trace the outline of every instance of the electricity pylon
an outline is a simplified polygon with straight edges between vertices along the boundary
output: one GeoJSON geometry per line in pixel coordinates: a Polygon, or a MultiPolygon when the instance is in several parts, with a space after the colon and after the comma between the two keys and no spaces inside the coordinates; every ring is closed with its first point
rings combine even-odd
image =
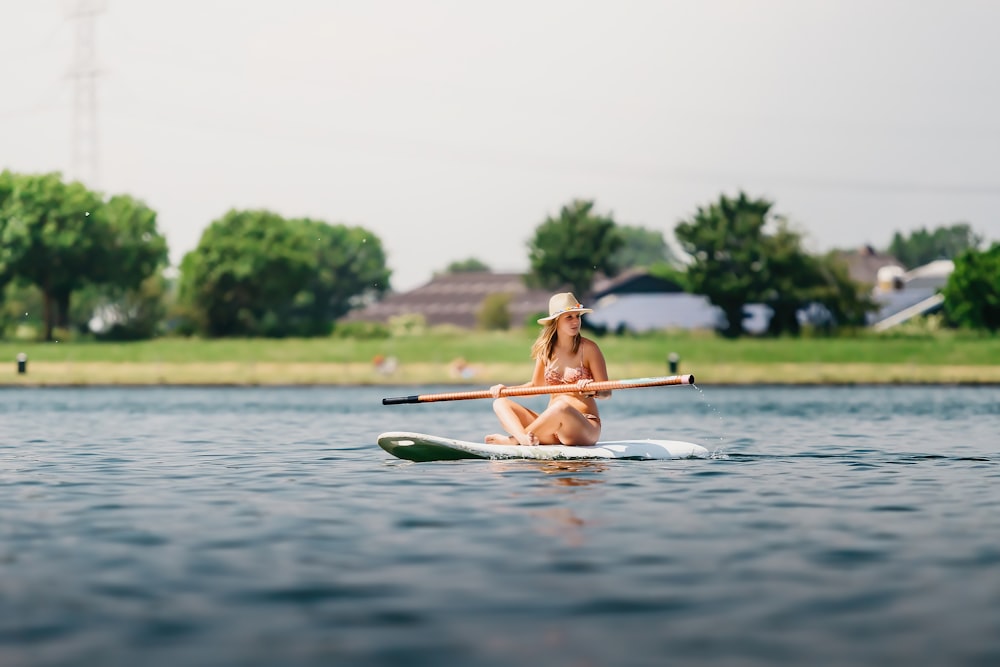
{"type": "Polygon", "coordinates": [[[91,188],[97,188],[99,179],[99,152],[97,110],[97,82],[99,71],[96,59],[96,16],[104,11],[106,4],[105,0],[75,0],[70,9],[70,18],[76,23],[76,33],[73,62],[69,75],[73,85],[72,146],[71,171],[73,178],[82,182],[91,188]]]}

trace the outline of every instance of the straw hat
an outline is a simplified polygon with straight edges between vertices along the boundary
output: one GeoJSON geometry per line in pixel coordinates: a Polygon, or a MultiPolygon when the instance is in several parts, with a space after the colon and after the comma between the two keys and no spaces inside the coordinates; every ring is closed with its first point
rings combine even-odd
{"type": "Polygon", "coordinates": [[[585,313],[592,313],[593,310],[582,306],[571,292],[554,294],[550,299],[549,306],[549,316],[538,320],[538,324],[545,324],[557,318],[563,314],[572,312],[585,313]]]}

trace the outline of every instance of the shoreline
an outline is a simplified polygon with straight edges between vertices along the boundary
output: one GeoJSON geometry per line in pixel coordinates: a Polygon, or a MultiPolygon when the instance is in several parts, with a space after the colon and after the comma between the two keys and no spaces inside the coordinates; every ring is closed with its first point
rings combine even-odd
{"type": "MultiPolygon", "coordinates": [[[[10,366],[0,369],[0,388],[59,387],[248,387],[425,386],[486,387],[500,382],[510,384],[521,383],[532,374],[529,364],[474,364],[462,377],[446,364],[421,362],[401,364],[389,372],[379,370],[368,363],[250,363],[228,362],[193,363],[71,362],[34,362],[23,375],[10,366]]],[[[694,373],[697,386],[928,386],[1000,386],[1000,365],[970,365],[956,366],[923,364],[825,363],[736,363],[683,367],[672,373],[660,364],[609,364],[610,379],[639,378],[694,373]]]]}

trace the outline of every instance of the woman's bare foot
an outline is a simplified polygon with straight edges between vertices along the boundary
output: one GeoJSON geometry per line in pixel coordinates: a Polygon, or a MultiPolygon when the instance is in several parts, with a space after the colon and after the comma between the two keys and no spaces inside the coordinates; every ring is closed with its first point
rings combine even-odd
{"type": "Polygon", "coordinates": [[[517,436],[516,439],[518,444],[525,446],[535,446],[540,444],[538,437],[532,432],[528,432],[521,436],[517,436]]]}

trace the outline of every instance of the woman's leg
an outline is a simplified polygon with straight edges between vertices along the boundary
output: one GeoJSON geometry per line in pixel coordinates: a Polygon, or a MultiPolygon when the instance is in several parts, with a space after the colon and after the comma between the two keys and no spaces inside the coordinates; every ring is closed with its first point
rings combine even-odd
{"type": "Polygon", "coordinates": [[[493,434],[486,436],[485,442],[491,444],[511,444],[532,445],[539,444],[537,437],[530,431],[526,430],[526,426],[538,418],[537,414],[531,410],[507,398],[499,398],[494,401],[493,408],[503,427],[510,435],[493,434]]]}
{"type": "Polygon", "coordinates": [[[524,427],[527,432],[535,434],[541,444],[591,445],[596,444],[600,438],[601,430],[600,424],[586,417],[562,397],[557,397],[536,419],[524,427]]]}

